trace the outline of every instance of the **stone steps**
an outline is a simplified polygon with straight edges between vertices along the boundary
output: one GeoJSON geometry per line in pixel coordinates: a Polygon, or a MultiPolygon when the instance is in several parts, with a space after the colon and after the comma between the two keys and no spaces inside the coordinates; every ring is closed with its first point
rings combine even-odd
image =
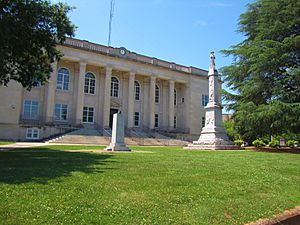
{"type": "MultiPolygon", "coordinates": [[[[102,136],[97,130],[93,129],[82,128],[78,130],[71,132],[59,137],[48,141],[48,143],[52,143],[73,144],[84,144],[105,145],[109,145],[111,138],[107,136],[102,136]]],[[[135,137],[125,137],[125,141],[126,145],[133,146],[187,146],[190,142],[175,139],[171,139],[161,135],[161,138],[157,138],[149,137],[145,138],[135,137]]],[[[140,135],[146,136],[145,131],[140,135]]],[[[151,136],[151,134],[148,135],[151,136]]]]}

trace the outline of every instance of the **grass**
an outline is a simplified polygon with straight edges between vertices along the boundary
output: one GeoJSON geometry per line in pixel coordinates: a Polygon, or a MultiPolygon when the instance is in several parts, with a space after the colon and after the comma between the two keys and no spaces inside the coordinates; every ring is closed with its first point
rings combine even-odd
{"type": "Polygon", "coordinates": [[[10,142],[4,141],[0,141],[0,145],[4,145],[13,144],[16,142],[10,142]]]}
{"type": "Polygon", "coordinates": [[[300,204],[300,154],[272,153],[245,151],[189,151],[174,147],[132,147],[137,151],[130,153],[104,153],[68,152],[64,150],[89,149],[101,148],[90,146],[46,146],[27,150],[16,150],[9,152],[0,152],[0,224],[179,224],[240,224],[271,216],[300,204]]]}

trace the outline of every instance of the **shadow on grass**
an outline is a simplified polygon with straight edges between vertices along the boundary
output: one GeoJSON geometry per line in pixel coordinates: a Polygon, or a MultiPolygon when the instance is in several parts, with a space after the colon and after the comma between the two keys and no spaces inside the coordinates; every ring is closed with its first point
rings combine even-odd
{"type": "Polygon", "coordinates": [[[22,149],[4,152],[0,152],[0,183],[15,184],[19,184],[28,182],[32,182],[46,184],[49,180],[65,176],[70,176],[72,172],[97,173],[102,173],[106,168],[100,166],[108,163],[105,161],[113,155],[101,154],[94,154],[79,152],[74,152],[60,151],[44,148],[42,149],[22,149]]]}

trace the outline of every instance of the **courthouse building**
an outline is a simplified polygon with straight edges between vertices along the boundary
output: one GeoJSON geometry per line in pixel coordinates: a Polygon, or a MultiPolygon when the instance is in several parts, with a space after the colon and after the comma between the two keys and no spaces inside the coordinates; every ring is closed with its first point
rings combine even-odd
{"type": "Polygon", "coordinates": [[[64,54],[60,61],[52,64],[53,69],[49,82],[44,86],[37,86],[28,91],[21,87],[18,83],[11,81],[7,87],[1,85],[0,90],[1,103],[0,108],[0,139],[26,140],[43,139],[64,132],[68,129],[86,127],[104,132],[111,127],[113,113],[120,111],[124,115],[126,129],[132,129],[145,131],[154,130],[195,134],[199,134],[205,122],[205,106],[208,101],[208,71],[193,67],[189,67],[128,51],[124,48],[114,48],[76,39],[68,38],[63,45],[56,46],[64,54]]]}

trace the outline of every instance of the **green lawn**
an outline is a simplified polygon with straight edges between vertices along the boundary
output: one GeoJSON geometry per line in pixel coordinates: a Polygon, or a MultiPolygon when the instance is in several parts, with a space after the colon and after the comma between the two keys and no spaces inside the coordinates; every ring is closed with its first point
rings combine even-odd
{"type": "Polygon", "coordinates": [[[11,152],[0,152],[0,224],[136,224],[240,224],[271,216],[300,204],[300,154],[274,153],[243,151],[189,151],[174,147],[134,147],[135,153],[91,153],[56,151],[71,149],[95,149],[95,147],[65,146],[49,146],[26,150],[15,150],[11,152]]]}
{"type": "Polygon", "coordinates": [[[4,145],[13,144],[16,142],[10,142],[4,141],[0,141],[0,145],[4,145]]]}

